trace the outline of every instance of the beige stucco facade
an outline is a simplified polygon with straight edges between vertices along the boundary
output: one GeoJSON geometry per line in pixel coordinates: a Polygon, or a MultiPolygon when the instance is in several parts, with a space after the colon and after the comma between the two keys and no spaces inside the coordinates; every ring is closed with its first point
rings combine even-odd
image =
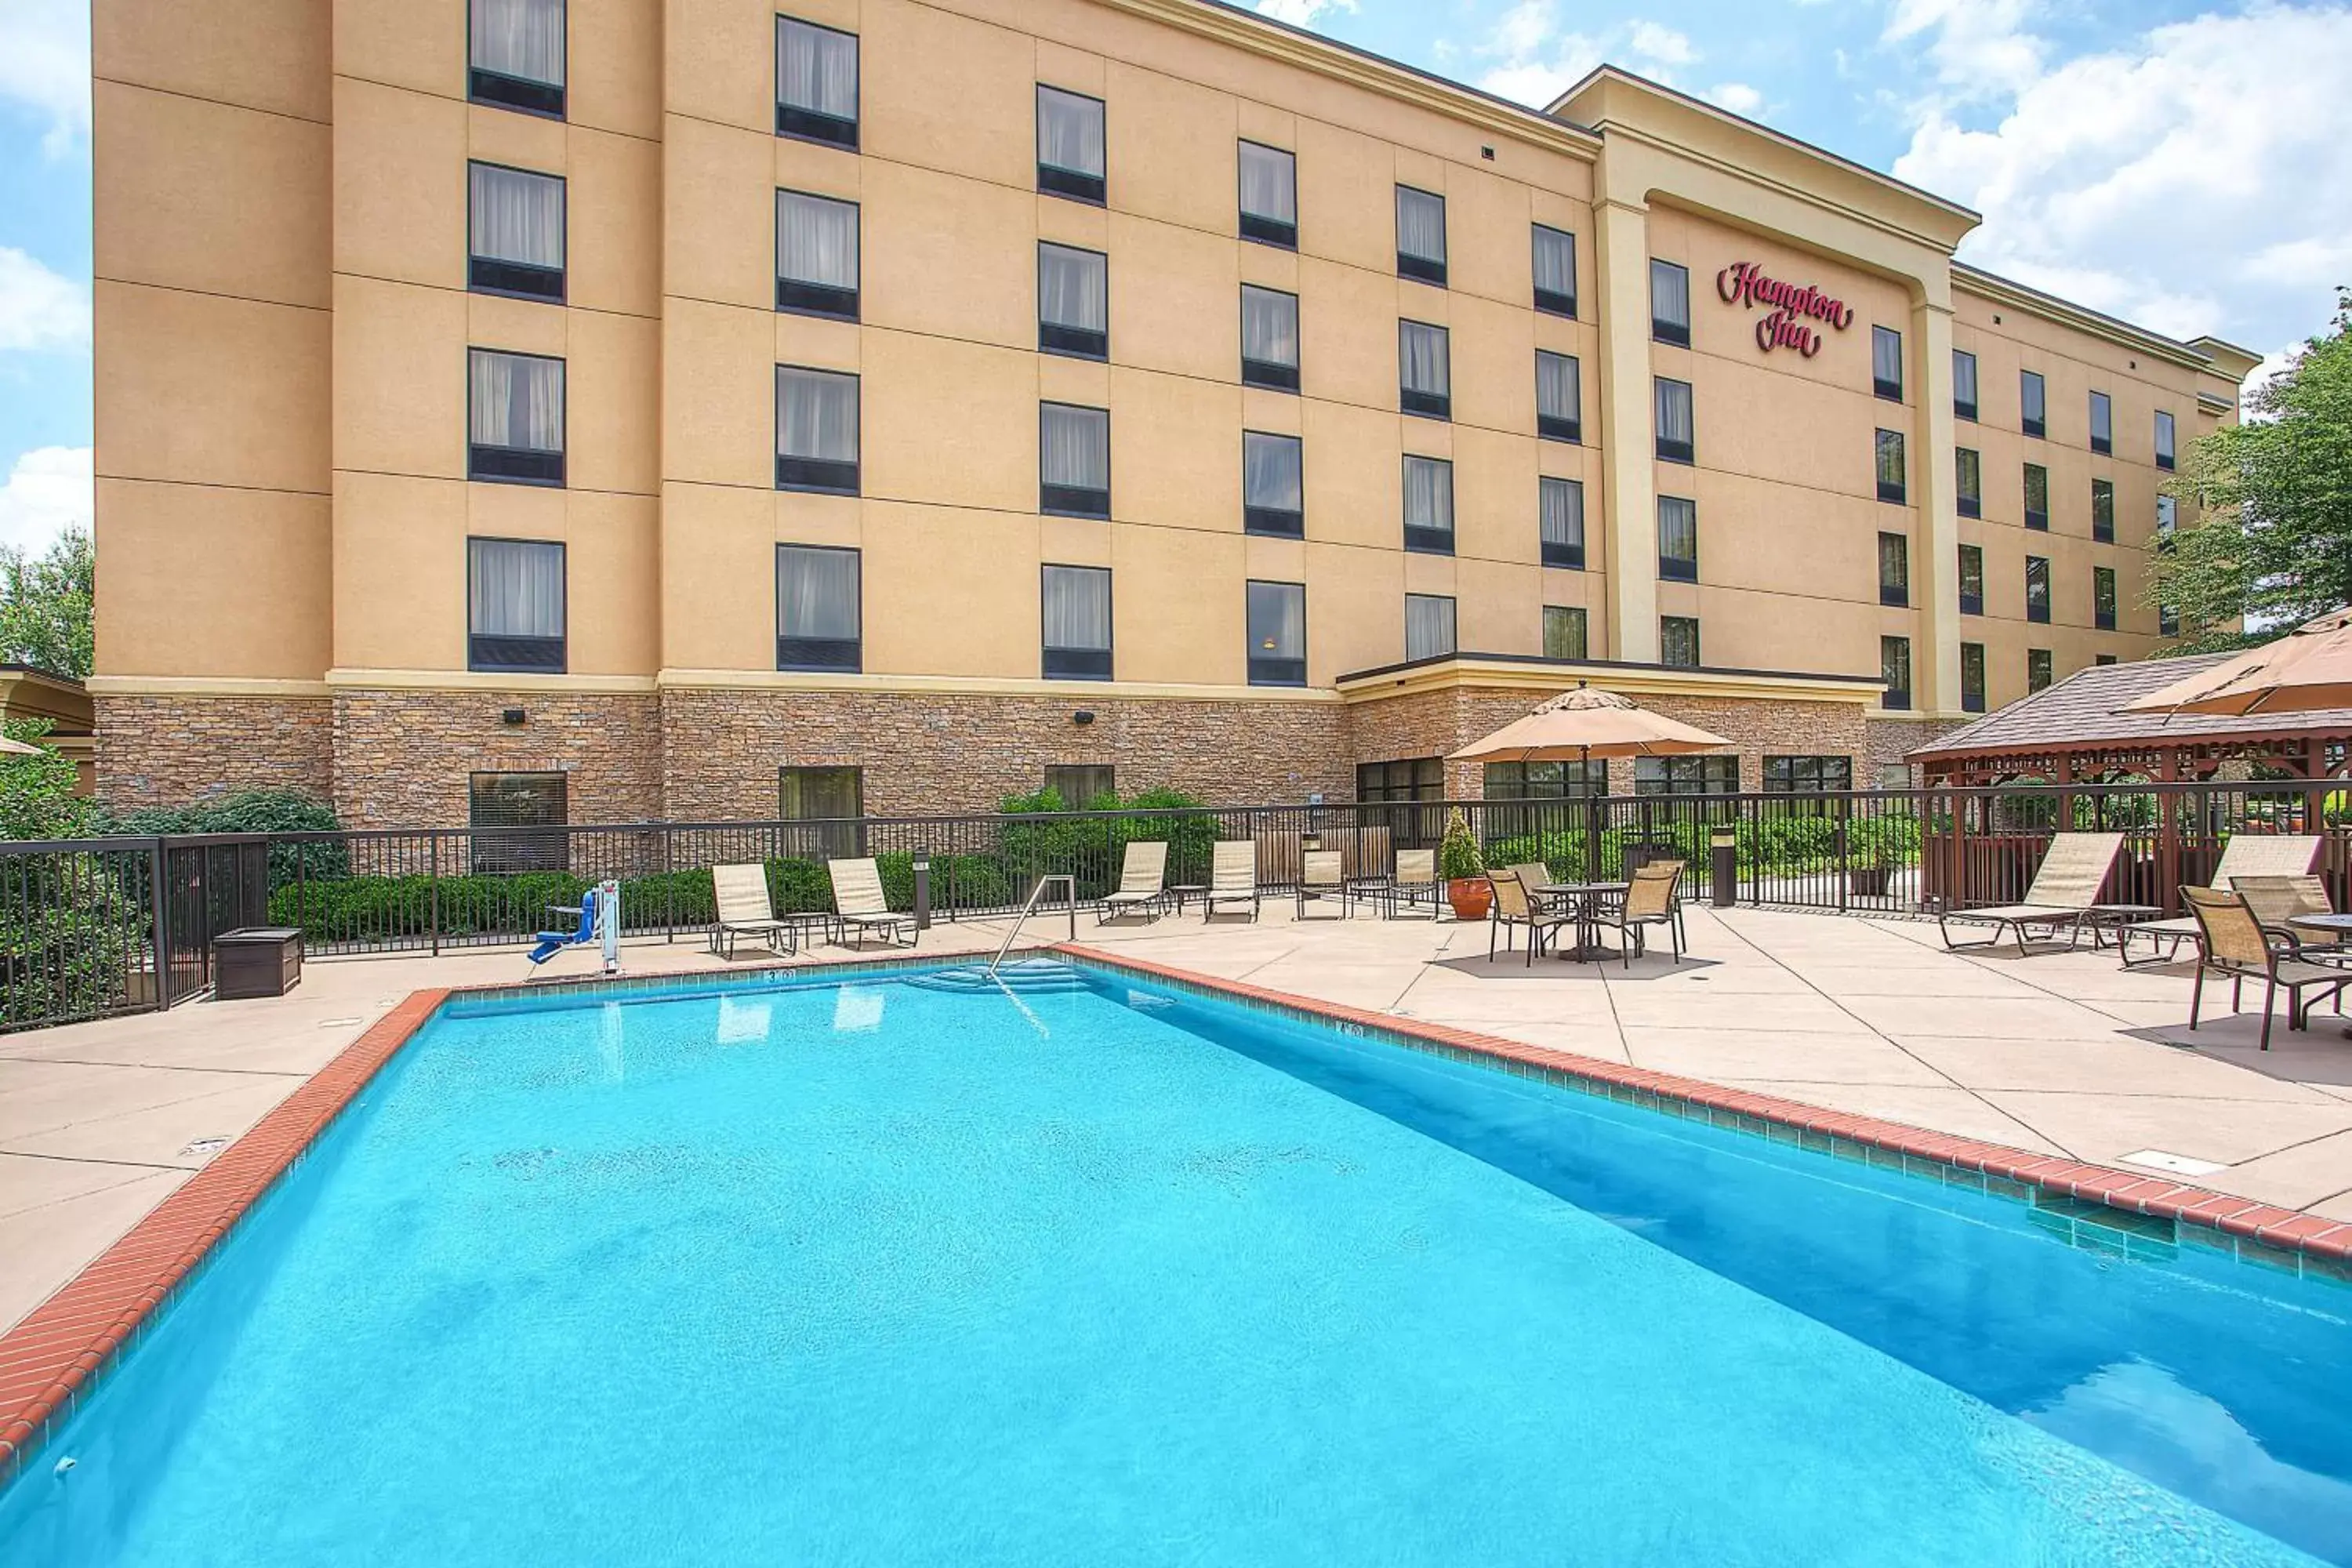
{"type": "Polygon", "coordinates": [[[1991,706],[2024,692],[2028,648],[2048,648],[2055,673],[2155,647],[2155,614],[2138,602],[2156,506],[2153,417],[2171,412],[2181,448],[2233,411],[2251,355],[2161,339],[1953,265],[1973,214],[1647,83],[1604,69],[1538,115],[1244,15],[1180,0],[793,0],[783,13],[857,37],[856,151],[777,134],[776,6],[571,0],[562,118],[469,100],[467,0],[98,0],[96,31],[100,787],[145,800],[278,773],[378,826],[462,811],[470,772],[540,768],[573,775],[572,820],[744,810],[774,798],[781,766],[863,766],[868,803],[922,804],[924,701],[952,716],[959,805],[1038,786],[1037,758],[1115,763],[1124,788],[1173,783],[1224,797],[1347,790],[1354,765],[1458,744],[1367,719],[1405,655],[1405,595],[1453,596],[1459,657],[1431,679],[1522,706],[1579,678],[1636,685],[1660,707],[1749,702],[1822,723],[1780,744],[1868,762],[1960,717],[1960,645],[1983,644],[1991,706]],[[561,673],[468,668],[468,538],[562,542],[566,605],[561,673]],[[562,359],[564,481],[552,487],[468,479],[468,348],[562,359]],[[468,289],[468,161],[563,178],[563,303],[468,289]],[[863,583],[856,671],[779,670],[778,545],[856,548],[863,583]],[[856,494],[776,487],[776,366],[859,377],[856,494]],[[856,321],[777,310],[776,191],[857,204],[856,321]],[[1040,665],[1041,566],[1108,567],[1115,627],[1111,680],[1045,679],[1040,665]],[[1109,410],[1109,518],[1041,512],[1038,404],[1109,410]],[[1038,243],[1107,256],[1109,352],[1099,361],[1039,352],[1038,243]],[[1034,115],[1040,82],[1104,103],[1102,205],[1040,191],[1034,115]],[[1741,261],[1845,302],[1814,354],[1759,346],[1759,307],[1723,299],[1717,278],[1741,261]],[[1305,585],[1305,686],[1251,685],[1244,583],[1305,585]],[[1303,538],[1244,529],[1243,431],[1301,438],[1303,538]],[[1298,391],[1243,384],[1238,298],[1246,284],[1298,297],[1298,391]],[[1236,142],[1295,154],[1296,249],[1238,237],[1236,142]],[[285,755],[150,764],[210,703],[279,711],[285,755]],[[1398,321],[1448,329],[1451,417],[1400,412],[1398,321]],[[1453,463],[1453,552],[1402,548],[1405,457],[1453,463]],[[1445,284],[1399,275],[1396,186],[1445,198],[1445,284]],[[1584,486],[1583,568],[1541,564],[1538,494],[1546,475],[1584,486]],[[1579,362],[1581,440],[1537,436],[1537,352],[1579,362]],[[1575,236],[1576,316],[1534,308],[1531,225],[1575,236]],[[1590,660],[1497,674],[1473,656],[1541,656],[1546,605],[1584,610],[1590,660]],[[1696,502],[1697,580],[1660,580],[1658,496],[1696,502]],[[1650,258],[1690,270],[1689,346],[1652,338],[1650,258]],[[1655,458],[1654,377],[1692,386],[1694,461],[1655,458]],[[1911,639],[1912,706],[1880,708],[1881,637],[1911,639]],[[1698,621],[1704,669],[1661,669],[1660,616],[1698,621]],[[1903,398],[1873,395],[1872,325],[1903,333],[1903,398]],[[1878,535],[1908,540],[1909,604],[1882,604],[1878,535]],[[1906,437],[1906,497],[1878,498],[1874,432],[1906,437]],[[2029,460],[2050,470],[2050,531],[2022,528],[2019,474],[2029,460]],[[2019,434],[2020,370],[2047,377],[2047,437],[2019,434]],[[1984,552],[1984,613],[1961,614],[1956,564],[1963,543],[1984,552]],[[1954,449],[1981,453],[1982,517],[1956,508],[1954,449]],[[2025,556],[2051,560],[2052,623],[2025,619],[2025,556]],[[1954,348],[1979,356],[1978,418],[1954,417],[1954,348]],[[2113,398],[2115,452],[2095,457],[2084,429],[2091,390],[2113,398]],[[2117,573],[2119,625],[2093,626],[2093,568],[2117,573]],[[2092,479],[2114,482],[2116,542],[2091,540],[2092,479]],[[1003,737],[1001,791],[968,765],[1003,737]],[[1041,733],[1082,709],[1118,721],[1041,733]]]}

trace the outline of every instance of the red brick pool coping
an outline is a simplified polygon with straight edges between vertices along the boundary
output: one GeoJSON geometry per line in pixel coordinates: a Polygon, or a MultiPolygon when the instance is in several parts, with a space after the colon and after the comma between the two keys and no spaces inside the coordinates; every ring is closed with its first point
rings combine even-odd
{"type": "MultiPolygon", "coordinates": [[[[2171,1182],[1944,1134],[1491,1036],[1287,994],[1066,942],[1046,948],[1100,969],[1123,972],[1557,1079],[1633,1104],[1755,1132],[1780,1131],[1823,1153],[1868,1149],[1904,1163],[2014,1183],[2023,1189],[2094,1203],[2211,1233],[2215,1243],[2255,1261],[2315,1265],[2313,1271],[2352,1281],[2352,1224],[2171,1182]]],[[[131,1347],[183,1282],[447,999],[467,990],[434,987],[410,994],[0,1339],[0,1485],[5,1485],[114,1360],[131,1347]]],[[[902,968],[929,963],[899,954],[769,971],[786,974],[861,968],[902,968]]],[[[693,977],[668,975],[608,984],[627,991],[693,977]]],[[[550,990],[604,990],[608,983],[583,980],[550,990]]]]}

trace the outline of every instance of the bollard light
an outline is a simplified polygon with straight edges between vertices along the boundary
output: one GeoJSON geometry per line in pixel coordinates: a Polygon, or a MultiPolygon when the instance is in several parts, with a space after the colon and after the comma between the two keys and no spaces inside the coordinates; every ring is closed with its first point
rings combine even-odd
{"type": "Polygon", "coordinates": [[[1737,830],[1729,826],[1716,826],[1710,829],[1710,859],[1712,903],[1718,908],[1731,907],[1737,902],[1737,830]]]}

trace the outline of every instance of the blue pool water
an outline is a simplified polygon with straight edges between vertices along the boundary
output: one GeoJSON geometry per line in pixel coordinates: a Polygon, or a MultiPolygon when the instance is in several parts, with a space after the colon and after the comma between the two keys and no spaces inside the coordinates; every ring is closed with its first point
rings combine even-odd
{"type": "Polygon", "coordinates": [[[1390,1046],[1101,976],[1065,994],[955,995],[892,979],[442,1016],[414,1041],[0,1502],[0,1563],[42,1568],[215,1564],[2100,1564],[2352,1563],[2352,1292],[2208,1256],[2131,1262],[2053,1242],[2015,1204],[1799,1152],[1390,1046]]]}

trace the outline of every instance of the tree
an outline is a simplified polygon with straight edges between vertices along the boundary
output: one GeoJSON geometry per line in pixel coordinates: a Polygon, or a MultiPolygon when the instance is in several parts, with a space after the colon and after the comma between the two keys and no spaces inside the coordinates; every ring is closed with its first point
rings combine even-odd
{"type": "Polygon", "coordinates": [[[2247,647],[2352,601],[2352,289],[2344,289],[2330,331],[2309,340],[2283,371],[2252,395],[2247,422],[2222,427],[2189,447],[2179,476],[2166,491],[2201,514],[2196,523],[2158,542],[2147,599],[2178,614],[2181,653],[2203,652],[2247,647]]]}
{"type": "MultiPolygon", "coordinates": [[[[93,830],[94,804],[76,795],[77,764],[52,747],[42,743],[39,754],[0,753],[0,839],[17,840],[79,837],[93,830]]],[[[47,719],[7,722],[4,730],[9,739],[40,744],[51,726],[47,719]]]]}
{"type": "Polygon", "coordinates": [[[81,679],[91,673],[93,656],[94,551],[90,534],[83,529],[68,529],[42,557],[33,558],[17,547],[0,546],[0,661],[27,664],[66,678],[81,679]]]}

